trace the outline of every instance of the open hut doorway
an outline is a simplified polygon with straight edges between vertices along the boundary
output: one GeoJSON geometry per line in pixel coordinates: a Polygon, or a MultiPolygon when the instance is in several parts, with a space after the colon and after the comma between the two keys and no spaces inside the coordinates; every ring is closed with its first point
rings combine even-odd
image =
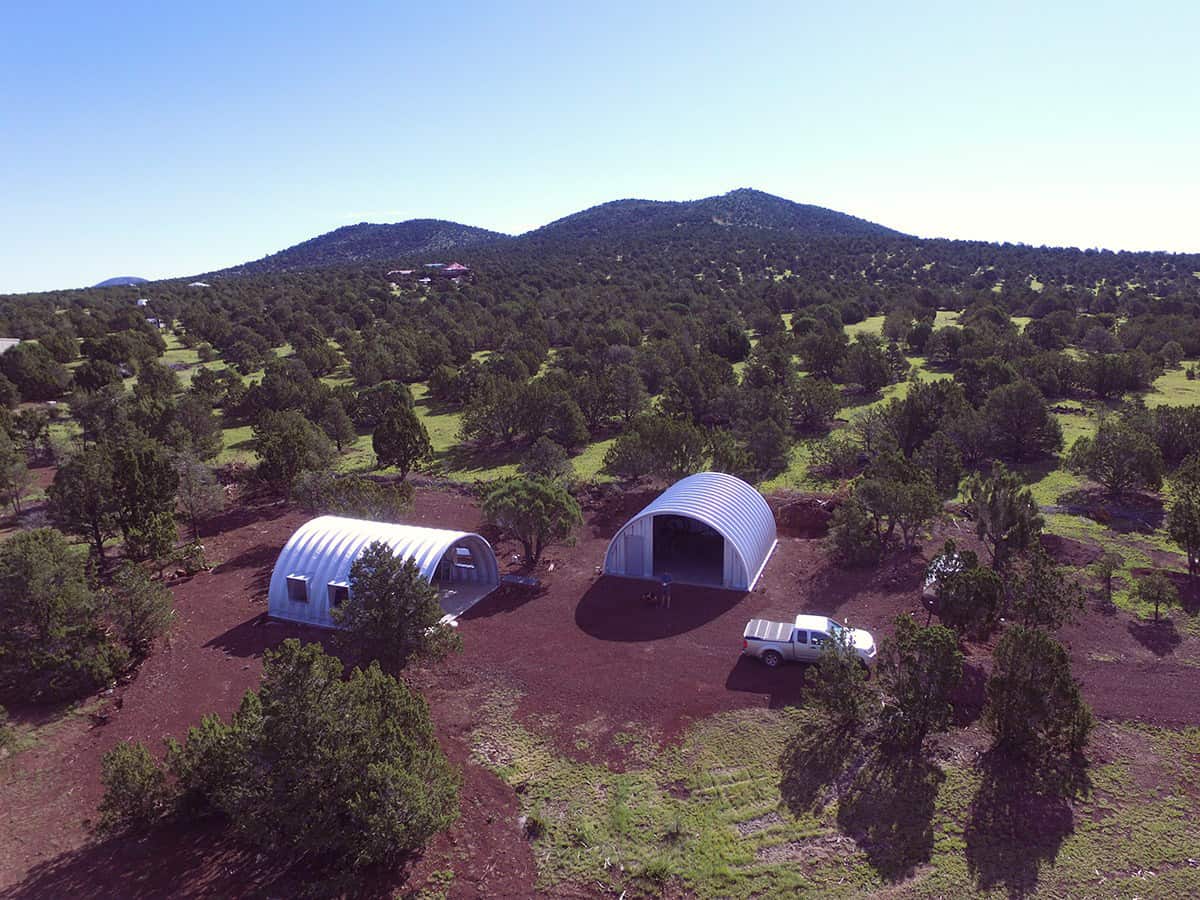
{"type": "Polygon", "coordinates": [[[700,585],[722,586],[724,569],[725,539],[713,528],[695,519],[678,515],[655,515],[653,522],[653,575],[658,576],[669,573],[676,582],[700,585]]]}

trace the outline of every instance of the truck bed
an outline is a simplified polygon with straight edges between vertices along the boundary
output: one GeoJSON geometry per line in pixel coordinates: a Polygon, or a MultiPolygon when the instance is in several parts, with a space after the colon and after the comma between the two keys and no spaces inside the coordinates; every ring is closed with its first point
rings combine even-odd
{"type": "Polygon", "coordinates": [[[766,641],[787,643],[791,641],[794,626],[790,623],[773,621],[762,619],[753,619],[747,625],[744,631],[744,638],[766,641]]]}

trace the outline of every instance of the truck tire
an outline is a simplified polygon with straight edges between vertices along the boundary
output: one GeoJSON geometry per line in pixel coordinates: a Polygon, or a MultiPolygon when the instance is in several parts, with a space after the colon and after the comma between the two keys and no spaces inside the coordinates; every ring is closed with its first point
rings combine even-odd
{"type": "Polygon", "coordinates": [[[777,651],[769,650],[763,653],[761,657],[763,664],[770,668],[777,668],[782,662],[782,657],[777,651]]]}

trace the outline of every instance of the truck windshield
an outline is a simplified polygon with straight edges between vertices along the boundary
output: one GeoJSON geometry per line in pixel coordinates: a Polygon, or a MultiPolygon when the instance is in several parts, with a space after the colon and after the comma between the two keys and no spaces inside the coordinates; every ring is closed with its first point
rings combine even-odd
{"type": "Polygon", "coordinates": [[[829,632],[830,636],[840,641],[844,639],[846,629],[831,619],[828,622],[829,632]]]}

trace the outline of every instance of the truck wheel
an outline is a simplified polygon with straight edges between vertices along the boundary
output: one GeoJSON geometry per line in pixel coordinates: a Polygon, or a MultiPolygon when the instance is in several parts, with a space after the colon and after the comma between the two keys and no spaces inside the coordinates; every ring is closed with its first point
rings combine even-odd
{"type": "Polygon", "coordinates": [[[770,668],[776,668],[782,663],[782,657],[777,651],[765,651],[761,657],[763,664],[770,668]]]}
{"type": "Polygon", "coordinates": [[[867,663],[863,660],[859,658],[859,665],[861,666],[865,680],[869,681],[871,678],[871,671],[867,663]]]}

